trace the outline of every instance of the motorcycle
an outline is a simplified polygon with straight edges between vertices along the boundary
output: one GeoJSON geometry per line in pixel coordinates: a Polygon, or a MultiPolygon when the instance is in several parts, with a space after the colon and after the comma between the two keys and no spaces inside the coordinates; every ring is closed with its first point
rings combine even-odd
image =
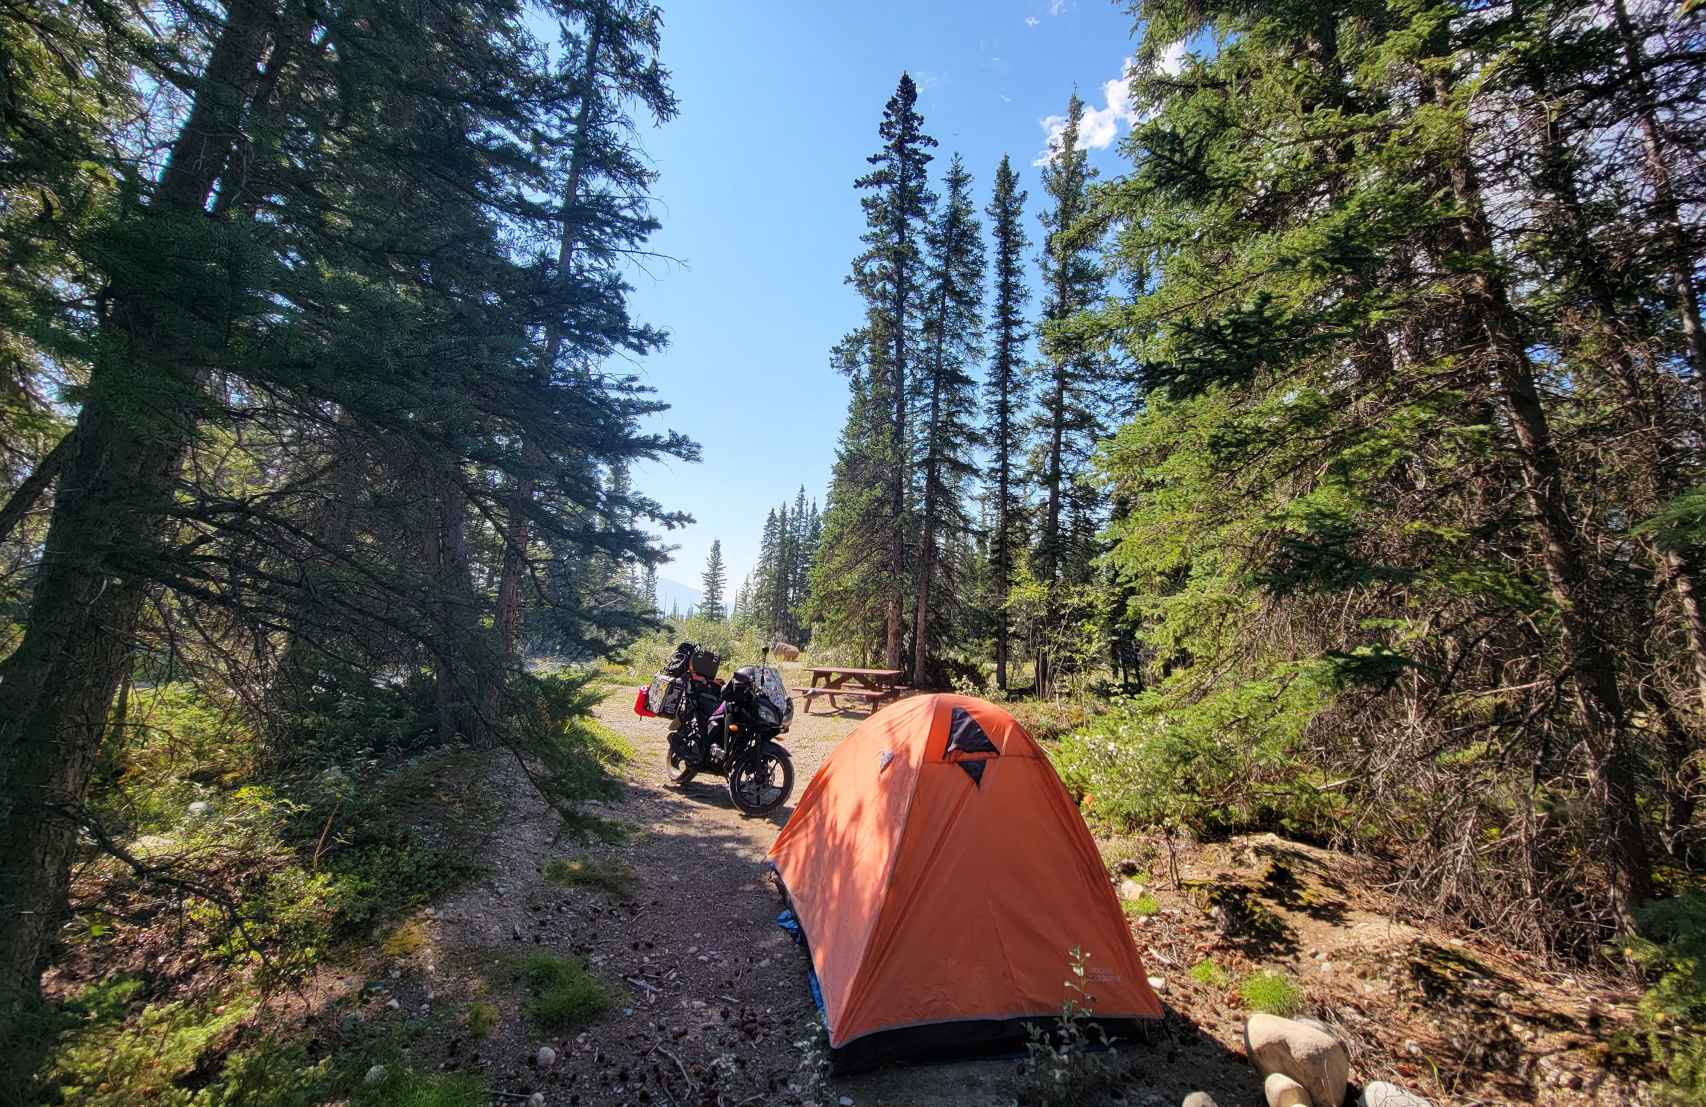
{"type": "Polygon", "coordinates": [[[781,807],[791,794],[795,776],[791,758],[781,742],[792,721],[793,705],[778,669],[762,664],[739,668],[725,681],[715,675],[720,663],[715,655],[684,642],[671,662],[648,689],[642,689],[635,703],[636,714],[673,719],[665,763],[671,785],[684,786],[700,774],[725,776],[732,803],[746,815],[765,815],[781,807]]]}

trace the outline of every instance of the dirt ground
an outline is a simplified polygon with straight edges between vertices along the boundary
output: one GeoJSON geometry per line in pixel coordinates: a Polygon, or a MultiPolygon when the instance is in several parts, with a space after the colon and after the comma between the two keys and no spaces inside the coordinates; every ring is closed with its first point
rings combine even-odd
{"type": "MultiPolygon", "coordinates": [[[[760,865],[791,805],[767,820],[740,816],[717,777],[672,790],[664,780],[664,723],[632,716],[627,699],[617,694],[598,713],[638,750],[625,800],[600,812],[635,831],[623,844],[586,846],[556,839],[558,824],[514,765],[498,765],[490,782],[509,809],[482,849],[490,877],[421,912],[419,947],[369,968],[384,989],[372,993],[363,1017],[429,1019],[435,1028],[415,1048],[420,1063],[485,1071],[501,1102],[522,1102],[536,1090],[552,1105],[662,1104],[714,1107],[809,1103],[933,1107],[994,1107],[1016,1103],[1014,1058],[893,1068],[840,1080],[827,1089],[806,1086],[798,1043],[813,1039],[815,1012],[806,988],[806,958],[774,923],[782,905],[760,865]],[[591,1024],[562,1035],[541,1034],[523,1016],[522,958],[537,949],[580,956],[617,996],[614,1006],[591,1024]],[[625,893],[550,883],[541,872],[553,858],[625,861],[635,875],[625,893]],[[497,1023],[484,1037],[466,1031],[466,1013],[476,1003],[496,1008],[497,1023]],[[559,1056],[547,1069],[534,1064],[546,1044],[559,1056]]],[[[1352,1048],[1353,1081],[1387,1078],[1449,1104],[1618,1104],[1641,1102],[1640,1092],[1604,1071],[1603,1040],[1629,1016],[1630,997],[1591,981],[1547,974],[1515,957],[1391,920],[1348,859],[1268,835],[1181,849],[1170,861],[1158,842],[1130,838],[1103,843],[1113,879],[1143,882],[1158,911],[1131,923],[1150,972],[1162,980],[1170,1018],[1139,1051],[1123,1102],[1149,1107],[1177,1104],[1190,1090],[1208,1090],[1222,1107],[1258,1107],[1261,1089],[1242,1052],[1243,1009],[1233,984],[1199,984],[1186,970],[1209,956],[1235,977],[1256,968],[1277,968],[1301,983],[1311,1013],[1336,1025],[1352,1048]]],[[[865,717],[863,710],[832,713],[798,714],[786,741],[796,764],[795,799],[836,743],[865,717]]]]}

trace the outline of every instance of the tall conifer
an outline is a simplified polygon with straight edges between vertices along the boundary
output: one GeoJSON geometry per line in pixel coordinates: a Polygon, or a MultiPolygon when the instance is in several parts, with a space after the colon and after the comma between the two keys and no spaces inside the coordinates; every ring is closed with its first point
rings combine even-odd
{"type": "Polygon", "coordinates": [[[994,249],[994,297],[990,318],[992,335],[990,363],[985,383],[985,405],[990,462],[986,495],[991,511],[988,547],[990,564],[990,604],[994,609],[996,685],[1003,690],[1007,688],[1011,622],[1005,607],[1018,559],[1024,548],[1022,480],[1019,467],[1025,453],[1028,380],[1024,351],[1027,334],[1026,313],[1028,294],[1024,276],[1024,253],[1029,245],[1023,226],[1023,210],[1027,198],[1006,155],[996,170],[993,198],[986,211],[990,223],[994,249]]]}

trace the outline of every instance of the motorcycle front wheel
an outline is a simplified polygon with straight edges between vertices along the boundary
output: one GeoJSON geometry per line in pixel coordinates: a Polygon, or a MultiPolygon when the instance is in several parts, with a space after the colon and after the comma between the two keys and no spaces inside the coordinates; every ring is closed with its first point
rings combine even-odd
{"type": "Polygon", "coordinates": [[[666,768],[668,780],[671,785],[677,787],[684,786],[696,777],[698,771],[691,766],[672,748],[666,752],[666,768]]]}
{"type": "Polygon", "coordinates": [[[788,752],[776,743],[764,742],[731,767],[728,777],[728,787],[732,802],[743,813],[751,815],[766,815],[782,806],[790,796],[794,780],[794,769],[788,752]]]}

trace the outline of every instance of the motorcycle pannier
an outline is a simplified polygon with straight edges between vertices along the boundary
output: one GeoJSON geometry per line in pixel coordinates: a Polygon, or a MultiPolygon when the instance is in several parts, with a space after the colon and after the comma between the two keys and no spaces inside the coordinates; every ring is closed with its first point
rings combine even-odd
{"type": "Polygon", "coordinates": [[[700,649],[693,652],[691,664],[693,671],[702,677],[708,680],[715,678],[720,666],[720,659],[718,655],[709,651],[700,649]]]}
{"type": "Polygon", "coordinates": [[[687,682],[684,678],[670,676],[660,672],[651,684],[647,692],[647,707],[655,715],[674,719],[681,705],[687,682]]]}

